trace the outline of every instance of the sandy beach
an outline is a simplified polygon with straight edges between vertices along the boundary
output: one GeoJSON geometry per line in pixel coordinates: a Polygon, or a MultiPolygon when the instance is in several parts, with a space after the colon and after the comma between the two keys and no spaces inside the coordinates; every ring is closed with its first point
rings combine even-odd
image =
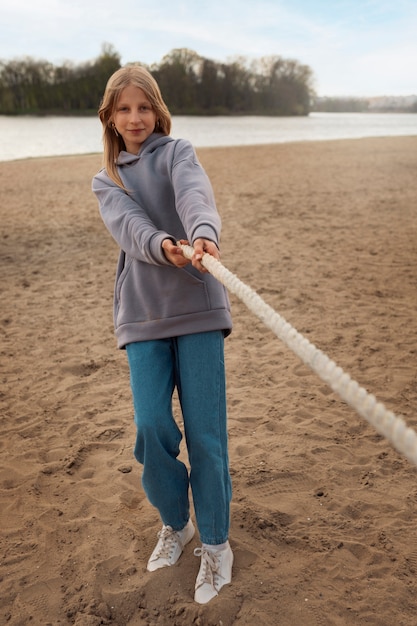
{"type": "MultiPolygon", "coordinates": [[[[161,526],[157,513],[145,499],[140,480],[141,469],[133,457],[134,425],[125,352],[116,349],[112,317],[113,281],[118,250],[102,224],[90,180],[101,165],[101,154],[0,162],[1,295],[0,568],[0,623],[9,626],[192,626],[415,626],[417,622],[417,470],[260,322],[236,296],[231,296],[234,330],[226,342],[230,453],[234,493],[230,541],[235,554],[234,579],[211,604],[195,605],[192,594],[200,560],[192,554],[199,540],[193,539],[176,565],[150,574],[145,566],[161,526]]],[[[398,137],[197,150],[211,179],[223,222],[222,263],[389,409],[417,429],[417,137],[398,137]]]]}

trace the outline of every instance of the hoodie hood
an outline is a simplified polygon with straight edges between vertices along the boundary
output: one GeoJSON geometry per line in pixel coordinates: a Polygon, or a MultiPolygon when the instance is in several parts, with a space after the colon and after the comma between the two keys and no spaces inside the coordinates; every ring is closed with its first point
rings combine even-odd
{"type": "Polygon", "coordinates": [[[126,151],[122,151],[120,152],[116,162],[120,166],[127,165],[131,165],[137,162],[144,154],[148,153],[152,153],[157,148],[175,140],[172,137],[164,135],[160,133],[152,133],[143,143],[138,153],[137,154],[133,154],[126,151]]]}

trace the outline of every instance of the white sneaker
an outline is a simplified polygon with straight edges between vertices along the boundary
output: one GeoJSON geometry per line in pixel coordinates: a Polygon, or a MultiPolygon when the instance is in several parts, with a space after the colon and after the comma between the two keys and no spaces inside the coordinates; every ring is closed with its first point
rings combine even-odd
{"type": "Polygon", "coordinates": [[[205,604],[215,597],[223,586],[230,583],[232,576],[233,554],[229,542],[223,550],[215,551],[208,550],[204,547],[195,549],[194,554],[201,557],[201,563],[195,586],[195,601],[201,604],[205,604]]]}
{"type": "Polygon", "coordinates": [[[195,528],[190,518],[187,524],[181,531],[173,531],[172,527],[164,525],[158,533],[158,541],[156,546],[149,559],[147,566],[147,570],[152,572],[160,568],[175,564],[181,555],[186,544],[190,542],[195,533],[195,528]]]}

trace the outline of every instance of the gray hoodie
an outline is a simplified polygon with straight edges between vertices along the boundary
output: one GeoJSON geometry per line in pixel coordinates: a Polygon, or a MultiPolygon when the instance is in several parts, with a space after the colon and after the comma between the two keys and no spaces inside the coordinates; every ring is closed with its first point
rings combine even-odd
{"type": "Polygon", "coordinates": [[[226,335],[230,333],[232,325],[228,295],[224,286],[208,273],[202,274],[189,263],[184,269],[176,268],[165,258],[161,242],[168,237],[173,240],[186,239],[192,244],[199,237],[219,243],[221,224],[210,182],[190,143],[182,139],[175,140],[155,132],[145,141],[138,155],[121,152],[118,159],[118,170],[128,193],[115,184],[103,168],[93,179],[92,188],[98,200],[103,221],[120,248],[116,277],[114,300],[114,318],[116,337],[120,348],[131,342],[163,338],[213,330],[223,330],[226,335]]]}

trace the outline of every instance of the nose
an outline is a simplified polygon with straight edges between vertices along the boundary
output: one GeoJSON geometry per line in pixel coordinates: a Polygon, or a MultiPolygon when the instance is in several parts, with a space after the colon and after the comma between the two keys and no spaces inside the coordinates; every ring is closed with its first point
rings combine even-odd
{"type": "Polygon", "coordinates": [[[141,115],[139,111],[135,110],[132,110],[130,116],[130,123],[135,125],[141,122],[141,115]]]}

